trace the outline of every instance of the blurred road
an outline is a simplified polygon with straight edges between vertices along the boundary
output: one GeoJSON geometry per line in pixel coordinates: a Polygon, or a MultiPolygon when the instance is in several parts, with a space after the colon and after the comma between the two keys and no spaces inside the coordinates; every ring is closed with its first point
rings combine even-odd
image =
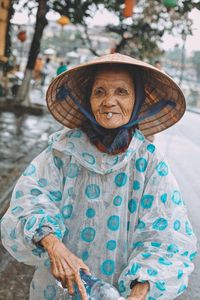
{"type": "MultiPolygon", "coordinates": [[[[191,112],[187,112],[181,121],[176,125],[160,134],[156,135],[155,144],[157,145],[161,152],[165,154],[172,170],[178,182],[183,195],[183,198],[186,204],[190,220],[193,226],[194,231],[198,239],[200,236],[200,166],[200,114],[196,114],[191,112]]],[[[176,299],[183,300],[200,300],[200,284],[199,280],[200,276],[200,260],[198,255],[195,261],[195,269],[190,279],[189,287],[185,294],[176,299]]],[[[198,253],[200,250],[200,239],[198,242],[198,253]]]]}
{"type": "MultiPolygon", "coordinates": [[[[61,128],[52,118],[49,114],[38,116],[25,115],[8,112],[4,112],[0,114],[0,179],[1,183],[0,188],[0,218],[6,209],[10,199],[10,195],[14,184],[19,176],[26,166],[46,145],[49,134],[61,128]]],[[[200,203],[199,199],[200,191],[200,178],[199,174],[200,166],[200,114],[187,112],[184,117],[178,124],[162,133],[156,135],[155,143],[158,147],[166,156],[181,188],[188,209],[188,213],[197,237],[200,237],[200,203]]],[[[16,262],[3,248],[0,242],[0,300],[28,300],[28,295],[29,285],[34,268],[16,262]]],[[[192,274],[187,292],[182,296],[176,299],[183,300],[200,300],[200,286],[199,282],[200,274],[200,260],[198,256],[195,261],[195,270],[192,274]]]]}

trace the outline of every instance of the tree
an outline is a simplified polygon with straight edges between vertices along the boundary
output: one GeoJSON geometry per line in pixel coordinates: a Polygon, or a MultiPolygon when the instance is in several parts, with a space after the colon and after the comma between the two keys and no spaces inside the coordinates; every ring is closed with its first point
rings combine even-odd
{"type": "Polygon", "coordinates": [[[43,32],[45,27],[48,23],[46,18],[46,14],[48,10],[48,6],[47,4],[48,0],[38,0],[38,8],[36,18],[35,29],[30,49],[27,63],[23,81],[22,84],[19,89],[17,95],[17,101],[19,102],[23,102],[23,104],[29,105],[29,103],[27,103],[27,97],[29,89],[30,83],[31,77],[32,79],[32,74],[36,60],[37,56],[40,51],[40,45],[43,32]]]}
{"type": "MultiPolygon", "coordinates": [[[[81,24],[85,30],[83,38],[92,53],[99,56],[98,49],[94,48],[88,31],[87,18],[93,16],[98,9],[100,5],[112,12],[118,17],[119,23],[117,26],[110,25],[105,28],[105,31],[116,33],[119,37],[115,47],[115,51],[131,55],[143,59],[147,59],[151,61],[162,54],[159,44],[162,40],[163,35],[165,31],[181,35],[186,35],[191,34],[191,21],[188,17],[188,13],[194,8],[200,9],[200,2],[188,0],[177,1],[177,5],[172,7],[166,6],[167,1],[159,0],[138,0],[136,8],[132,18],[129,18],[129,23],[123,15],[123,8],[124,0],[83,0],[39,0],[35,1],[38,6],[35,29],[25,73],[24,80],[17,97],[19,101],[23,101],[26,97],[30,81],[36,58],[39,52],[40,44],[44,28],[48,24],[45,16],[49,8],[59,13],[68,17],[73,24],[81,24]]],[[[25,4],[34,2],[25,0],[25,4]]]]}
{"type": "Polygon", "coordinates": [[[62,0],[60,1],[54,1],[52,8],[61,14],[68,16],[73,23],[78,23],[83,25],[85,29],[85,35],[84,39],[87,41],[88,47],[94,55],[98,55],[98,49],[92,48],[92,42],[90,38],[87,23],[87,17],[92,16],[99,7],[100,4],[113,13],[118,17],[119,22],[118,26],[110,25],[104,29],[108,32],[114,32],[119,36],[115,46],[115,51],[131,55],[143,59],[147,59],[151,61],[156,57],[161,55],[164,51],[161,51],[159,46],[162,41],[163,36],[166,31],[178,35],[187,35],[191,34],[191,27],[192,23],[187,14],[194,8],[200,9],[200,3],[196,1],[191,1],[187,0],[183,1],[174,1],[178,4],[172,7],[166,4],[169,1],[157,0],[151,0],[147,1],[143,0],[138,0],[136,8],[132,18],[129,18],[129,23],[123,15],[123,0],[116,1],[116,0],[105,1],[93,0],[95,1],[88,0],[84,1],[78,0],[62,0]]]}

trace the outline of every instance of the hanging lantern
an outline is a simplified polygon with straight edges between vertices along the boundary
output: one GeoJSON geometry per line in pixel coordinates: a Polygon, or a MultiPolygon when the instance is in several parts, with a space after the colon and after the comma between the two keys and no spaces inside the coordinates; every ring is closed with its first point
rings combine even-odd
{"type": "Polygon", "coordinates": [[[61,16],[57,21],[57,23],[63,27],[64,26],[69,24],[70,22],[69,18],[66,16],[61,16]]]}
{"type": "Polygon", "coordinates": [[[20,31],[17,36],[18,40],[21,40],[19,41],[23,43],[27,38],[26,31],[20,31]]]}
{"type": "Polygon", "coordinates": [[[131,17],[133,13],[135,5],[136,5],[136,0],[125,0],[125,5],[123,13],[124,18],[125,17],[131,17]]]}
{"type": "Polygon", "coordinates": [[[177,0],[163,0],[163,5],[164,3],[165,7],[169,8],[173,8],[173,7],[177,6],[177,0]]]}

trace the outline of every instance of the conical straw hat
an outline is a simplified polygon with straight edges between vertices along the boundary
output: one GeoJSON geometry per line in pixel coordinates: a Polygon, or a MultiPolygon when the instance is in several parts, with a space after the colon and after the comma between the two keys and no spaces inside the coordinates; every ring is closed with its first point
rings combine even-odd
{"type": "Polygon", "coordinates": [[[83,106],[86,101],[89,101],[89,96],[88,91],[95,74],[95,66],[103,64],[123,64],[133,68],[133,74],[135,67],[142,69],[145,83],[145,100],[140,112],[139,117],[142,117],[154,104],[159,102],[162,99],[170,100],[175,105],[167,105],[157,113],[139,122],[139,129],[147,136],[160,132],[168,128],[180,120],[184,113],[186,108],[185,98],[180,88],[170,76],[154,67],[146,63],[128,56],[117,53],[102,56],[92,61],[82,64],[62,73],[52,81],[47,91],[46,97],[48,109],[57,121],[69,128],[74,128],[79,127],[86,118],[79,109],[73,100],[74,96],[83,106]],[[70,91],[70,94],[60,92],[64,86],[70,91]]]}

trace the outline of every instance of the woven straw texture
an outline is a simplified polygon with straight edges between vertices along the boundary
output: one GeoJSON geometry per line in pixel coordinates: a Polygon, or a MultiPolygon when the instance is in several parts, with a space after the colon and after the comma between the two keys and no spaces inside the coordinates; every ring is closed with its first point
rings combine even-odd
{"type": "Polygon", "coordinates": [[[89,99],[90,92],[95,72],[95,67],[100,64],[123,64],[133,68],[133,74],[135,65],[136,66],[142,69],[145,83],[145,101],[140,112],[140,117],[155,103],[159,102],[160,99],[170,100],[176,103],[175,107],[168,105],[165,107],[158,113],[144,120],[139,123],[139,129],[147,136],[160,132],[168,128],[180,120],[184,113],[186,108],[185,98],[181,90],[171,77],[163,72],[148,64],[130,57],[124,55],[118,54],[111,54],[100,57],[90,62],[80,65],[61,74],[52,81],[47,91],[46,97],[48,109],[57,121],[69,128],[75,128],[80,126],[85,117],[80,111],[69,95],[65,96],[62,100],[57,98],[59,87],[66,87],[70,90],[71,94],[77,98],[81,104],[85,106],[85,104],[89,99]]]}

